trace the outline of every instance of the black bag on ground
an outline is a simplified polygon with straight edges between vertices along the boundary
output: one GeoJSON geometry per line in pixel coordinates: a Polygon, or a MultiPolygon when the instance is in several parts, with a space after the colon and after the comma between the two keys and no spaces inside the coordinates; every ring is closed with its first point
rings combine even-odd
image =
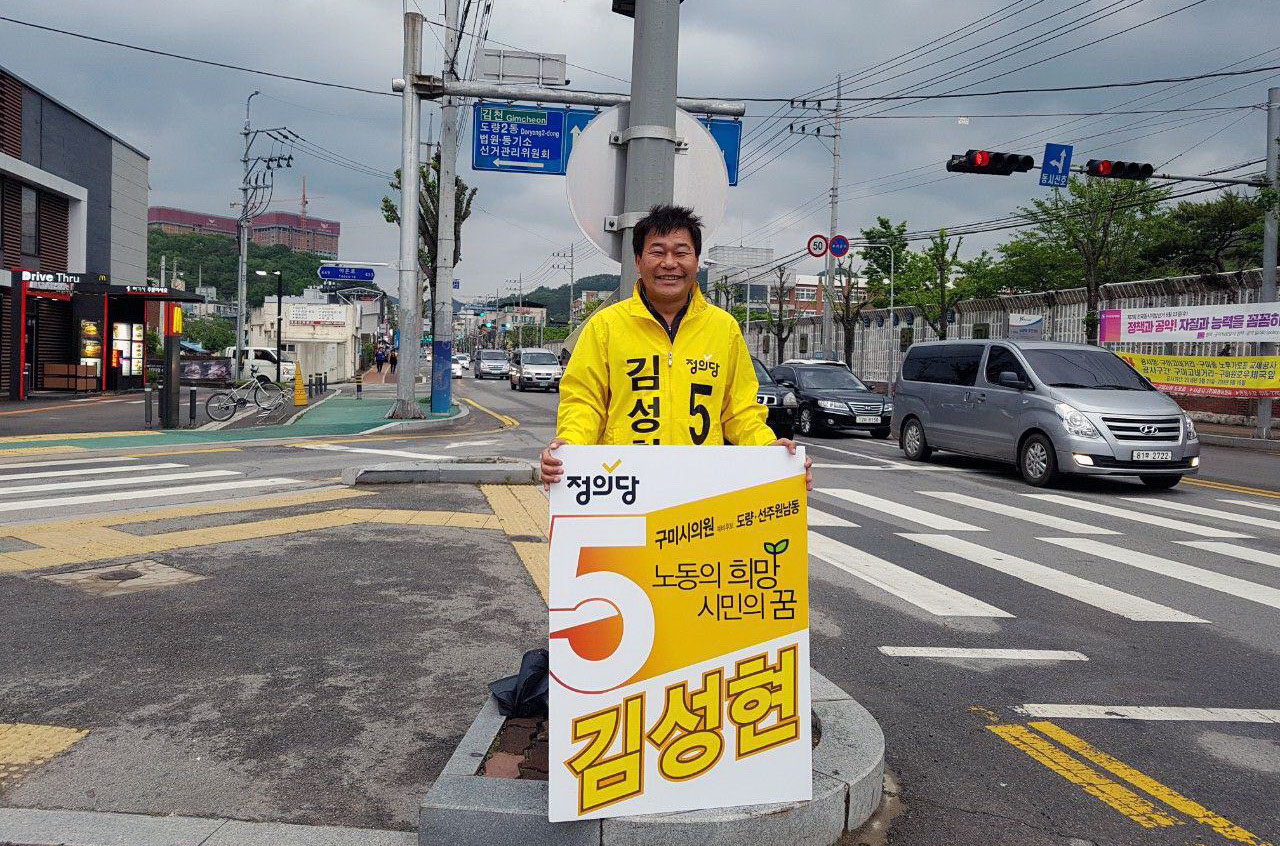
{"type": "Polygon", "coordinates": [[[545,717],[548,709],[548,653],[546,649],[534,649],[523,654],[519,673],[491,682],[489,688],[502,715],[512,717],[545,717]]]}

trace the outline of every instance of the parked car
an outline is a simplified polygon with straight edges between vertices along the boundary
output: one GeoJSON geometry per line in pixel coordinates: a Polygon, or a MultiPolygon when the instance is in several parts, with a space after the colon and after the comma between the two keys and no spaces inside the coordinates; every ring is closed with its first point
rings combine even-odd
{"type": "Polygon", "coordinates": [[[798,404],[795,393],[788,388],[777,383],[762,362],[753,357],[752,361],[758,382],[757,401],[768,408],[767,424],[778,438],[793,438],[795,429],[795,414],[798,404]]]}
{"type": "Polygon", "coordinates": [[[909,349],[896,382],[893,429],[908,460],[926,461],[935,448],[1016,463],[1025,482],[1038,487],[1051,485],[1060,474],[1134,475],[1151,488],[1172,488],[1185,474],[1198,472],[1200,444],[1191,418],[1129,365],[1110,351],[1089,345],[1048,342],[999,340],[995,341],[944,341],[915,344],[909,349]]]}
{"type": "Polygon", "coordinates": [[[473,375],[475,379],[496,378],[505,378],[509,372],[509,364],[508,353],[502,350],[486,349],[478,351],[473,370],[473,375]]]}
{"type": "Polygon", "coordinates": [[[471,367],[471,356],[467,353],[460,353],[455,356],[464,369],[471,367]]]}
{"type": "Polygon", "coordinates": [[[771,370],[774,380],[794,391],[798,402],[796,430],[803,435],[814,435],[825,429],[845,431],[868,431],[873,437],[883,439],[889,436],[893,403],[868,388],[841,362],[824,362],[815,364],[790,365],[785,363],[771,370]]]}
{"type": "Polygon", "coordinates": [[[463,366],[459,356],[453,356],[451,363],[451,377],[454,379],[459,379],[463,377],[463,366]]]}
{"type": "Polygon", "coordinates": [[[544,349],[522,349],[513,354],[512,365],[509,374],[510,389],[523,391],[532,388],[558,392],[563,372],[559,360],[554,353],[544,349]]]}
{"type": "MultiPolygon", "coordinates": [[[[242,357],[237,380],[242,381],[260,374],[272,380],[276,380],[276,352],[274,347],[245,347],[242,351],[242,357]]],[[[296,363],[291,352],[282,351],[280,362],[280,379],[284,382],[292,382],[295,377],[296,363]]],[[[226,347],[221,355],[231,359],[235,358],[235,347],[226,347]]]]}

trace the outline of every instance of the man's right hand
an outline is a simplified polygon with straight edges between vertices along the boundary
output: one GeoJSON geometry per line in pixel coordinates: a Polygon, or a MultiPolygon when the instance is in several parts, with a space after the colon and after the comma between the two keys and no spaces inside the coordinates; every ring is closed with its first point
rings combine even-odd
{"type": "Polygon", "coordinates": [[[544,485],[544,490],[549,491],[550,485],[558,482],[563,474],[562,461],[553,455],[554,450],[568,442],[560,438],[554,438],[541,454],[541,479],[544,485]]]}

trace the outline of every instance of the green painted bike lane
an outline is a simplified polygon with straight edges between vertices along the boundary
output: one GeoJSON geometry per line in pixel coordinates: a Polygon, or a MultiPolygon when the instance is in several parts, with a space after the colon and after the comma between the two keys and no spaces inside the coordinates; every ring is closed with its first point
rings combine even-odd
{"type": "MultiPolygon", "coordinates": [[[[240,429],[205,430],[194,429],[143,431],[127,433],[93,433],[58,435],[29,435],[0,438],[0,456],[7,451],[26,451],[63,448],[90,449],[122,449],[136,447],[216,443],[361,434],[398,421],[389,421],[386,416],[395,401],[391,399],[361,399],[337,396],[317,405],[293,423],[240,429]]],[[[459,406],[454,405],[448,414],[425,413],[425,421],[446,420],[460,416],[459,406]]]]}

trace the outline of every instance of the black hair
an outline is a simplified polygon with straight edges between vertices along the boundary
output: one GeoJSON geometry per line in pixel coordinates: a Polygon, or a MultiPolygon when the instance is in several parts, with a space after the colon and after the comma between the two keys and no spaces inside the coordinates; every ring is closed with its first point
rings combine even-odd
{"type": "Polygon", "coordinates": [[[637,223],[633,231],[633,250],[636,257],[640,256],[643,251],[645,242],[650,234],[666,235],[679,229],[686,229],[690,234],[696,256],[700,256],[702,245],[702,220],[691,208],[672,205],[656,205],[651,208],[646,216],[637,223]]]}

